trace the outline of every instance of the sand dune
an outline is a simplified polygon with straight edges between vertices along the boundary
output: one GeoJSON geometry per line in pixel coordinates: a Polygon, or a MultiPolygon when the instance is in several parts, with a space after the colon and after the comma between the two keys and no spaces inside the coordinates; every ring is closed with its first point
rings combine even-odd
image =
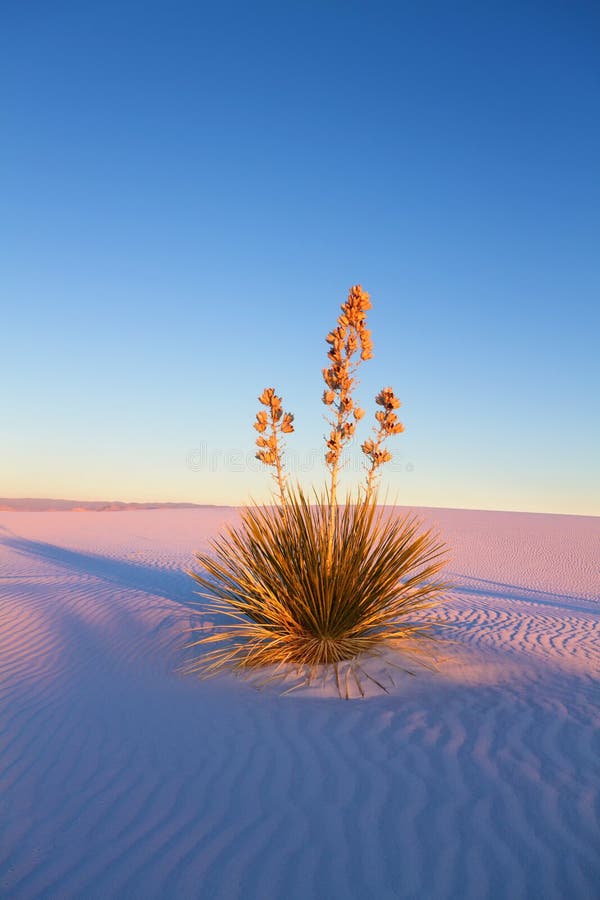
{"type": "Polygon", "coordinates": [[[182,571],[210,535],[237,515],[234,509],[202,509],[107,512],[0,512],[0,896],[14,898],[377,898],[593,898],[600,883],[600,519],[444,510],[426,511],[454,548],[451,570],[458,587],[447,616],[454,625],[452,655],[439,672],[399,677],[392,693],[344,703],[327,686],[283,697],[229,677],[201,683],[179,674],[187,628],[197,620],[192,581],[182,571]]]}
{"type": "Polygon", "coordinates": [[[112,501],[77,501],[61,499],[35,498],[0,498],[0,512],[5,511],[74,511],[78,512],[87,511],[126,511],[148,509],[188,508],[211,508],[192,503],[176,502],[134,502],[112,501]]]}

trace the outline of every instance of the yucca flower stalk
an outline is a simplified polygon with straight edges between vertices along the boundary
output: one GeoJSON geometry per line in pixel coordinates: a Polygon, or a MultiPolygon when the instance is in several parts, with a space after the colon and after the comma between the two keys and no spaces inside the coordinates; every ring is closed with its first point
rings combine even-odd
{"type": "Polygon", "coordinates": [[[334,413],[328,420],[331,430],[326,442],[327,450],[325,460],[330,472],[328,535],[326,562],[326,569],[330,569],[332,562],[332,552],[336,510],[338,478],[343,449],[354,434],[357,421],[365,415],[361,407],[355,407],[352,395],[356,380],[355,374],[361,360],[372,358],[371,332],[366,328],[366,313],[371,307],[369,294],[358,284],[350,289],[346,302],[342,304],[336,327],[325,337],[329,346],[328,355],[331,365],[323,370],[323,377],[327,387],[323,394],[322,400],[334,413]]]}
{"type": "Polygon", "coordinates": [[[263,392],[259,397],[259,402],[268,409],[257,412],[254,427],[259,433],[256,443],[259,449],[255,456],[264,464],[276,468],[273,475],[278,491],[278,497],[281,507],[285,509],[286,501],[285,491],[286,481],[283,464],[283,443],[280,435],[294,432],[293,422],[294,418],[293,414],[284,411],[282,407],[282,398],[276,395],[274,388],[265,388],[263,392]],[[269,437],[264,436],[268,428],[270,432],[269,437]]]}
{"type": "Polygon", "coordinates": [[[385,463],[391,461],[393,455],[383,446],[389,436],[403,432],[405,427],[399,420],[394,411],[401,405],[400,400],[396,398],[392,388],[388,387],[382,389],[375,399],[376,404],[384,407],[384,411],[377,411],[375,417],[378,424],[374,429],[375,439],[366,440],[360,447],[369,460],[367,471],[366,493],[367,501],[372,497],[375,486],[379,468],[385,463]]]}

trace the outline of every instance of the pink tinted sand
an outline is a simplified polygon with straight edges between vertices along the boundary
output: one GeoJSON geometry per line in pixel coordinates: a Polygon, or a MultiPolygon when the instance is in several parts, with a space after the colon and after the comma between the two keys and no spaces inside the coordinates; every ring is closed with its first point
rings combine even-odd
{"type": "Polygon", "coordinates": [[[183,573],[210,535],[238,514],[227,508],[114,512],[0,512],[0,896],[15,898],[371,898],[594,897],[600,883],[599,599],[600,520],[594,518],[424,509],[426,520],[440,528],[454,552],[449,569],[458,587],[447,614],[456,643],[439,673],[398,677],[390,693],[345,703],[327,686],[284,697],[271,690],[260,692],[230,676],[203,683],[180,675],[189,625],[198,622],[191,579],[183,573]]]}

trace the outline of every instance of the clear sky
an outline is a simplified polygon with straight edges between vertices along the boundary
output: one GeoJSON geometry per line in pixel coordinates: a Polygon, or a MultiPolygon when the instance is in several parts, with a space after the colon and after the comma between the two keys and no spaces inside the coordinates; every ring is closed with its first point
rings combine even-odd
{"type": "MultiPolygon", "coordinates": [[[[599,514],[600,80],[600,8],[593,2],[440,3],[318,2],[28,2],[4,5],[0,33],[0,297],[1,305],[0,496],[238,503],[268,494],[269,476],[254,459],[252,422],[261,388],[273,384],[296,415],[297,430],[288,443],[291,467],[307,484],[322,481],[322,366],[326,365],[324,339],[351,284],[359,282],[371,292],[374,359],[364,365],[359,395],[368,412],[360,438],[368,436],[375,391],[390,383],[401,398],[406,433],[394,439],[397,458],[383,480],[392,497],[405,504],[599,514]]],[[[353,451],[346,482],[359,479],[357,450],[353,451]]]]}

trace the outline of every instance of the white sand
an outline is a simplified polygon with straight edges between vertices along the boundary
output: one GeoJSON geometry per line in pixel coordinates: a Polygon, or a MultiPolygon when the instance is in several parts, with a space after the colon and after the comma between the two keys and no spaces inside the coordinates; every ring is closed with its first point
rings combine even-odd
{"type": "Polygon", "coordinates": [[[192,563],[192,552],[235,511],[209,509],[113,512],[0,512],[0,896],[10,898],[336,898],[592,898],[600,895],[600,602],[600,519],[578,517],[430,510],[455,551],[450,570],[461,587],[447,617],[458,624],[455,656],[439,673],[400,678],[394,693],[344,703],[327,692],[282,697],[272,691],[260,693],[230,676],[204,683],[178,675],[194,584],[181,570],[192,563]]]}

